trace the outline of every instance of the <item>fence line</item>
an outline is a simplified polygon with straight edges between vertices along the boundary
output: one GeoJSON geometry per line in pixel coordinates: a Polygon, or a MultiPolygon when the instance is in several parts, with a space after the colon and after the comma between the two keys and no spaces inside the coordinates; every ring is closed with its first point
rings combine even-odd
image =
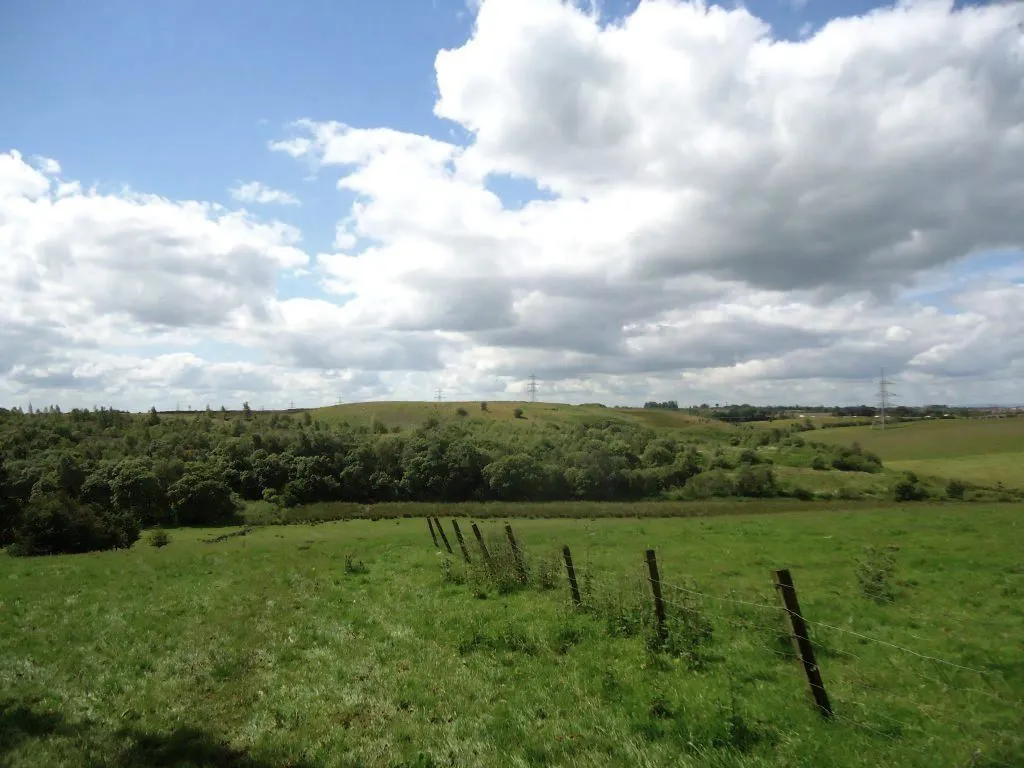
{"type": "MultiPolygon", "coordinates": [[[[914,700],[911,687],[907,694],[897,687],[881,687],[872,681],[873,673],[884,674],[884,663],[891,664],[904,674],[957,694],[981,696],[1012,711],[1021,703],[1008,700],[993,690],[958,684],[951,675],[968,672],[979,676],[986,688],[1006,681],[997,670],[980,669],[849,628],[807,617],[780,604],[703,591],[685,575],[681,579],[692,582],[692,586],[680,585],[678,573],[673,581],[665,581],[660,572],[656,579],[662,590],[660,603],[668,615],[661,621],[654,621],[657,612],[652,604],[650,587],[655,583],[639,551],[636,562],[621,570],[594,565],[588,551],[573,554],[571,570],[576,576],[577,591],[569,592],[567,563],[554,556],[563,574],[559,580],[566,584],[565,599],[577,608],[597,613],[629,611],[622,616],[632,624],[629,632],[651,633],[657,628],[659,638],[673,631],[674,622],[699,610],[712,631],[723,629],[738,643],[788,661],[802,658],[793,650],[770,647],[765,641],[775,632],[780,639],[793,634],[793,627],[784,628],[782,620],[795,617],[812,629],[814,636],[803,630],[825,665],[822,670],[831,698],[840,711],[830,711],[835,720],[896,742],[901,734],[913,734],[934,740],[942,729],[952,729],[995,746],[1006,731],[985,729],[960,718],[948,724],[950,709],[956,706],[956,699],[933,706],[914,700]],[[842,636],[907,655],[903,661],[883,653],[872,659],[836,646],[835,639],[842,636]],[[890,713],[894,710],[899,714],[917,719],[927,727],[907,722],[890,713]],[[916,668],[921,664],[936,665],[936,677],[916,668]],[[833,665],[827,657],[840,657],[833,665]],[[861,716],[850,716],[859,709],[861,716]]],[[[534,564],[544,562],[544,558],[532,559],[511,536],[505,546],[531,563],[529,581],[535,580],[534,564]]],[[[995,722],[1001,725],[1003,714],[995,709],[995,722]]],[[[661,570],[672,572],[671,563],[662,563],[661,570]]],[[[985,765],[999,766],[986,754],[985,765]]],[[[928,623],[920,615],[913,620],[928,623]]]]}

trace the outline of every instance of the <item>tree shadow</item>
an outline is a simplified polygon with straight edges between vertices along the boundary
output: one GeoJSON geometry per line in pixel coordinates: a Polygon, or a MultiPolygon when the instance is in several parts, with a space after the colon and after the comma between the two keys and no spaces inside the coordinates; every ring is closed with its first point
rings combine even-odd
{"type": "Polygon", "coordinates": [[[33,705],[11,699],[1,699],[0,704],[0,759],[17,748],[27,740],[46,738],[53,735],[70,735],[77,730],[61,713],[37,710],[33,705]]]}
{"type": "Polygon", "coordinates": [[[131,739],[131,745],[102,764],[111,768],[313,768],[306,760],[288,758],[271,760],[251,756],[246,750],[234,748],[221,736],[193,727],[181,727],[167,733],[124,730],[118,732],[118,737],[131,739]]]}
{"type": "Polygon", "coordinates": [[[70,722],[59,712],[40,709],[32,702],[0,698],[0,766],[7,764],[5,757],[32,740],[44,741],[55,736],[73,736],[85,739],[79,748],[88,744],[88,752],[104,754],[101,759],[83,757],[82,765],[88,768],[312,768],[313,764],[303,759],[284,757],[273,759],[253,756],[245,750],[232,747],[224,736],[190,726],[180,727],[167,732],[150,731],[128,728],[114,732],[86,733],[84,726],[70,722]]]}

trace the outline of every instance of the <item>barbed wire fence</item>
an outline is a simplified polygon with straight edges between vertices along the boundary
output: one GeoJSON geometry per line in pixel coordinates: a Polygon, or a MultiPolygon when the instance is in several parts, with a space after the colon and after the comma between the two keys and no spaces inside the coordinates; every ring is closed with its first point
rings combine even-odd
{"type": "MultiPolygon", "coordinates": [[[[1001,670],[983,668],[945,658],[855,628],[813,619],[797,606],[796,589],[787,571],[775,571],[775,595],[718,594],[701,589],[695,579],[673,574],[670,582],[656,569],[654,550],[646,551],[646,564],[639,558],[625,573],[574,560],[567,545],[559,558],[547,559],[548,579],[552,559],[564,561],[565,595],[571,610],[601,618],[611,636],[643,636],[651,652],[667,651],[686,656],[693,665],[700,666],[702,651],[711,644],[712,636],[725,634],[736,652],[762,653],[780,663],[803,666],[807,679],[805,689],[826,720],[896,744],[909,735],[921,739],[921,748],[936,741],[944,731],[957,731],[980,745],[959,764],[969,768],[1012,768],[1020,763],[1001,762],[998,751],[1006,740],[1007,730],[989,722],[1000,717],[966,718],[963,706],[982,700],[1001,708],[1018,724],[1015,739],[1024,734],[1024,692],[1009,687],[1001,670]],[[930,730],[910,721],[916,719],[930,724],[930,730]]],[[[527,556],[506,524],[509,546],[501,538],[477,536],[486,567],[493,578],[498,567],[513,571],[520,584],[526,584],[544,560],[527,556]]],[[[914,623],[920,626],[930,624],[929,618],[915,614],[914,623]]],[[[912,640],[924,640],[907,631],[912,640]]]]}

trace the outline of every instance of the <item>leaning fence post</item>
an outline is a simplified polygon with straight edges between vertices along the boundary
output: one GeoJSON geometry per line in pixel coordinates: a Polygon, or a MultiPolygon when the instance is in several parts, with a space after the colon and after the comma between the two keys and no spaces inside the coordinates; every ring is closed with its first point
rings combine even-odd
{"type": "Polygon", "coordinates": [[[518,574],[520,581],[527,582],[527,576],[522,554],[510,524],[505,524],[505,530],[511,546],[515,561],[518,574]]]}
{"type": "Polygon", "coordinates": [[[657,622],[657,637],[659,644],[663,644],[667,640],[666,617],[659,572],[654,549],[647,549],[646,558],[654,601],[654,605],[657,622]]]}
{"type": "Polygon", "coordinates": [[[434,519],[435,525],[449,554],[453,553],[452,549],[439,519],[435,517],[434,519]]]}
{"type": "Polygon", "coordinates": [[[775,570],[776,588],[780,594],[791,625],[794,647],[799,656],[809,684],[811,693],[822,715],[828,719],[834,714],[821,677],[820,669],[816,663],[813,647],[808,635],[807,626],[801,612],[795,587],[789,569],[775,570]]]}
{"type": "Polygon", "coordinates": [[[581,597],[571,556],[569,545],[563,545],[563,555],[566,567],[568,579],[570,584],[572,599],[575,607],[578,608],[581,606],[581,597]]]}
{"type": "Polygon", "coordinates": [[[489,568],[491,565],[491,560],[489,552],[481,533],[475,521],[472,525],[472,529],[480,547],[484,560],[489,568]]]}
{"type": "Polygon", "coordinates": [[[435,532],[433,523],[430,517],[428,515],[428,524],[430,532],[434,545],[436,549],[440,549],[440,546],[438,542],[437,536],[435,532]]]}
{"type": "Polygon", "coordinates": [[[466,562],[470,563],[471,561],[469,553],[459,526],[456,519],[452,519],[452,525],[454,530],[463,555],[466,562]]]}

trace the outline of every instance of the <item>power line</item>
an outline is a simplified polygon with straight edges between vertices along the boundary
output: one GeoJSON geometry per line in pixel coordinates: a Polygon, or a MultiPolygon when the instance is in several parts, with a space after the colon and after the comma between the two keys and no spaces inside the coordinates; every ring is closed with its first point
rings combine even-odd
{"type": "Polygon", "coordinates": [[[536,402],[537,390],[537,380],[535,375],[531,374],[529,378],[527,389],[529,396],[529,402],[536,402]]]}
{"type": "Polygon", "coordinates": [[[443,402],[443,392],[442,388],[438,387],[435,391],[435,398],[438,403],[443,402]]]}

